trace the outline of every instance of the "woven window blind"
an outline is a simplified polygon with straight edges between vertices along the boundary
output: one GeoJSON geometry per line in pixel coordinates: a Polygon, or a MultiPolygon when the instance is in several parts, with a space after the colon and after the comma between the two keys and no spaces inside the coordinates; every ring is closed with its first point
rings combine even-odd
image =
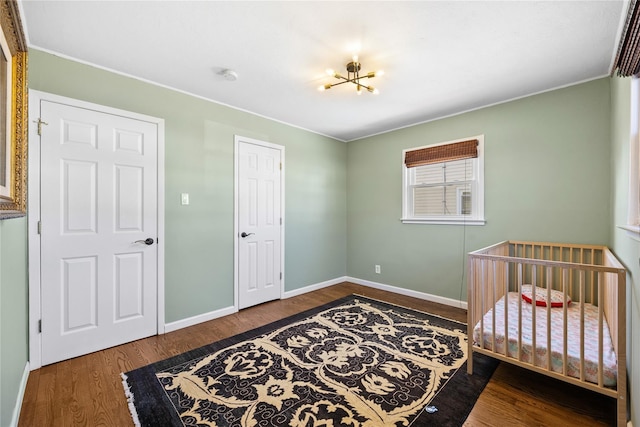
{"type": "Polygon", "coordinates": [[[617,69],[618,76],[627,77],[635,75],[640,72],[640,3],[636,0],[632,0],[629,5],[628,13],[615,60],[612,71],[612,76],[617,69]]]}
{"type": "Polygon", "coordinates": [[[473,158],[478,158],[478,153],[477,148],[478,144],[478,140],[474,139],[450,144],[436,146],[409,151],[405,152],[405,166],[409,168],[436,163],[473,158]]]}

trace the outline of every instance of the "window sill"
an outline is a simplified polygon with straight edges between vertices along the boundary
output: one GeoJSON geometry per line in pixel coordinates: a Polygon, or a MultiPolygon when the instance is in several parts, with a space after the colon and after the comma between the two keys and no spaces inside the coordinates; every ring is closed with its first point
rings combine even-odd
{"type": "Polygon", "coordinates": [[[482,226],[487,222],[483,219],[464,219],[442,218],[401,218],[402,223],[407,224],[423,224],[446,225],[459,225],[482,226]]]}
{"type": "Polygon", "coordinates": [[[625,230],[628,236],[635,240],[636,240],[640,241],[640,226],[626,225],[622,226],[618,226],[618,228],[625,230]]]}

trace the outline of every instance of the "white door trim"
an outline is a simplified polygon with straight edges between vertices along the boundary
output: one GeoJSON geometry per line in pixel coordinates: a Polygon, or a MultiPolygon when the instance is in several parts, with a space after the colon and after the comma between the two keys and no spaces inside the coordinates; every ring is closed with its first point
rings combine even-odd
{"type": "Polygon", "coordinates": [[[254,144],[260,146],[279,150],[281,154],[281,164],[282,164],[280,185],[282,226],[280,228],[281,250],[280,265],[282,276],[280,291],[280,299],[282,299],[285,291],[285,232],[284,234],[285,214],[285,147],[283,146],[251,138],[235,135],[234,138],[234,239],[234,308],[236,312],[239,310],[239,264],[238,260],[239,248],[239,233],[240,233],[238,221],[239,197],[239,143],[244,142],[254,144]]]}
{"type": "Polygon", "coordinates": [[[55,102],[104,113],[126,117],[156,124],[158,128],[157,165],[158,180],[157,185],[157,201],[158,205],[157,218],[158,230],[157,257],[157,326],[158,334],[163,334],[165,329],[164,257],[165,253],[164,238],[164,120],[153,117],[69,98],[34,90],[29,90],[29,114],[30,120],[28,132],[29,139],[28,156],[28,221],[29,315],[29,363],[31,371],[42,367],[41,336],[39,329],[39,321],[41,317],[41,250],[37,224],[40,220],[40,152],[37,119],[40,115],[40,101],[55,102]]]}

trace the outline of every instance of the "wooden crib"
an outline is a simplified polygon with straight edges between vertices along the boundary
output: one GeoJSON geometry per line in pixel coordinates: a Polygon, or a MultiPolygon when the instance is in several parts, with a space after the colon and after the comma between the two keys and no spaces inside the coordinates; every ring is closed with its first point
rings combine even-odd
{"type": "Polygon", "coordinates": [[[468,258],[468,310],[469,346],[468,373],[473,374],[472,352],[482,353],[498,359],[617,399],[617,426],[625,427],[627,418],[626,361],[626,271],[609,249],[603,246],[511,241],[505,241],[471,253],[468,258]]]}

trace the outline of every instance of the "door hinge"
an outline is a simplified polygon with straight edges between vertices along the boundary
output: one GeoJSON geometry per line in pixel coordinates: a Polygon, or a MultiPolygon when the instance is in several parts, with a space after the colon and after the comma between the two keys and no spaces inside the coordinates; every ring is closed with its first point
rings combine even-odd
{"type": "Polygon", "coordinates": [[[281,281],[283,277],[283,273],[281,272],[280,272],[280,279],[281,281]]]}
{"type": "Polygon", "coordinates": [[[35,120],[32,122],[37,123],[38,129],[37,127],[37,132],[40,137],[41,135],[42,129],[42,125],[49,125],[40,118],[37,119],[39,120],[35,120]]]}
{"type": "Polygon", "coordinates": [[[282,162],[280,162],[279,165],[279,169],[282,170],[282,162]]]}
{"type": "Polygon", "coordinates": [[[37,224],[37,234],[41,234],[42,228],[42,226],[41,221],[38,221],[37,224]]]}
{"type": "Polygon", "coordinates": [[[282,218],[280,218],[280,225],[284,224],[283,223],[282,218]]]}
{"type": "Polygon", "coordinates": [[[42,319],[38,320],[38,332],[41,333],[42,333],[42,320],[40,320],[42,319]]]}

